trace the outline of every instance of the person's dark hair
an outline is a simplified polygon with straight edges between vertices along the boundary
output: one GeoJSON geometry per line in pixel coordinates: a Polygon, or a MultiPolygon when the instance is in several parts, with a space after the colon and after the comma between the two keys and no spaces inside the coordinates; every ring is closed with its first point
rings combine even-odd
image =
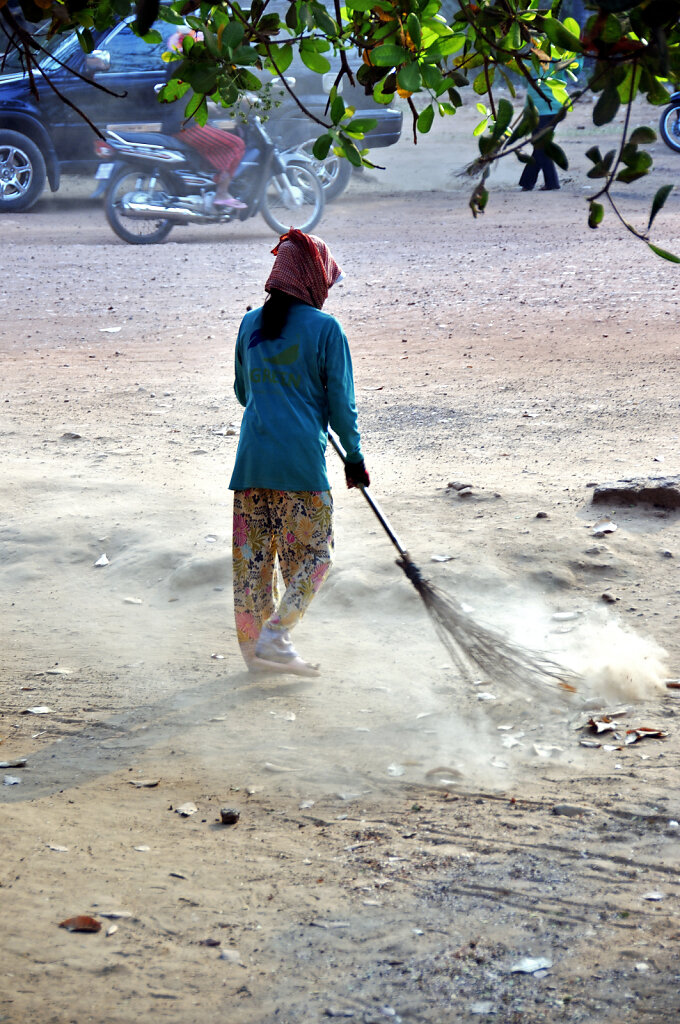
{"type": "Polygon", "coordinates": [[[271,289],[262,309],[262,322],[260,330],[263,337],[269,340],[274,340],[280,337],[287,320],[288,314],[291,304],[297,301],[294,297],[277,289],[271,289]]]}

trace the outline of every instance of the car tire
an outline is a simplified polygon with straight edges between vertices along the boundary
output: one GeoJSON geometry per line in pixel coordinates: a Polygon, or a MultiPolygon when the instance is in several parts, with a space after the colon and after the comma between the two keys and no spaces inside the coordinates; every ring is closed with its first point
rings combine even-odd
{"type": "Polygon", "coordinates": [[[12,130],[0,129],[0,213],[22,212],[31,208],[36,202],[44,189],[46,178],[46,167],[44,158],[38,146],[28,137],[12,130]]]}

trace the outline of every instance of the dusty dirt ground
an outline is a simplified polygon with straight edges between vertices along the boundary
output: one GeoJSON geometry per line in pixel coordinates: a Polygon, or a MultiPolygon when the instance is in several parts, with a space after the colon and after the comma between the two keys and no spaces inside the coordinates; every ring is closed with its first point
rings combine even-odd
{"type": "MultiPolygon", "coordinates": [[[[230,473],[240,412],[231,388],[233,340],[245,307],[260,302],[274,238],[260,219],[230,230],[176,230],[162,247],[131,248],[114,238],[82,182],[2,223],[2,429],[0,758],[20,784],[0,787],[1,1022],[46,1024],[165,1021],[175,1024],[310,1024],[334,1017],[369,1022],[658,1022],[677,1019],[680,870],[678,703],[663,681],[679,677],[680,514],[652,508],[592,508],[592,484],[625,477],[678,473],[678,271],[623,234],[610,218],[599,234],[585,227],[584,151],[594,138],[577,117],[562,136],[575,165],[559,194],[517,192],[517,165],[499,172],[487,215],[474,222],[466,206],[468,184],[453,176],[467,153],[464,131],[389,155],[387,177],[361,176],[318,226],[348,273],[327,307],[341,318],[352,343],[363,442],[376,494],[419,565],[486,620],[582,669],[588,681],[571,701],[550,688],[514,693],[500,677],[467,682],[456,674],[374,518],[334,465],[338,550],[335,571],[296,635],[304,655],[324,667],[320,680],[255,681],[243,672],[232,631],[230,592],[230,473]],[[622,708],[616,730],[657,725],[669,735],[627,746],[607,732],[596,747],[584,724],[592,714],[622,708]],[[91,914],[105,925],[98,934],[69,933],[58,923],[77,914],[91,914]],[[618,531],[594,538],[593,524],[610,513],[618,531]],[[224,805],[241,811],[237,826],[218,824],[224,805]],[[472,496],[460,499],[450,481],[472,484],[472,496]],[[174,811],[189,800],[198,811],[186,819],[174,811]],[[532,974],[511,970],[531,957],[532,974]]],[[[643,224],[655,184],[674,180],[680,159],[659,146],[660,178],[627,191],[626,213],[643,224]]],[[[671,196],[654,238],[678,250],[680,200],[671,196]]]]}

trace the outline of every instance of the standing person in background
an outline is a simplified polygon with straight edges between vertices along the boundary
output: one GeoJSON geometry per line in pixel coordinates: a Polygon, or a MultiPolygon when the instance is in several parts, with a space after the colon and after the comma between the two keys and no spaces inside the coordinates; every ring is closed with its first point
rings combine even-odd
{"type": "Polygon", "coordinates": [[[294,648],[290,634],[326,578],[333,558],[333,506],[325,459],[329,425],[339,436],[347,455],[345,471],[347,487],[370,485],[360,447],[351,358],[347,339],[337,319],[321,310],[330,289],[342,273],[323,240],[291,228],[272,252],[277,257],[264,289],[270,294],[262,307],[246,314],[239,329],[235,357],[235,394],[245,408],[230,488],[234,491],[233,540],[233,583],[237,639],[249,670],[290,672],[301,675],[318,675],[318,670],[304,661],[294,648]],[[284,578],[285,592],[279,595],[278,565],[284,578]]]}
{"type": "MultiPolygon", "coordinates": [[[[531,83],[527,88],[525,106],[531,102],[538,112],[538,123],[534,133],[544,133],[534,144],[531,158],[525,165],[520,178],[519,185],[523,191],[532,191],[541,171],[544,182],[540,189],[545,191],[560,190],[560,184],[555,163],[545,152],[544,144],[550,128],[554,126],[556,117],[565,106],[569,107],[569,99],[565,92],[565,99],[561,103],[553,94],[546,80],[558,80],[563,86],[567,84],[566,67],[552,72],[549,63],[537,81],[538,89],[531,83]]],[[[581,64],[576,61],[571,66],[576,70],[581,64]]]]}

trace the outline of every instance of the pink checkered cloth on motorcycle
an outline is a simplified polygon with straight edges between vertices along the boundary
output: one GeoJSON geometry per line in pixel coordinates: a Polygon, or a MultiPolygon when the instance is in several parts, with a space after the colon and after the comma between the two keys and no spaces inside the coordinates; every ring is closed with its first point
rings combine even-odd
{"type": "Polygon", "coordinates": [[[222,172],[226,172],[229,176],[233,176],[245,152],[245,144],[241,138],[231,133],[209,126],[201,126],[194,123],[182,129],[179,134],[180,138],[198,151],[213,167],[222,172]]]}
{"type": "Polygon", "coordinates": [[[279,242],[272,252],[276,257],[271,273],[265,284],[265,291],[276,289],[321,309],[328,296],[328,291],[341,275],[341,270],[324,241],[316,236],[306,234],[292,227],[287,233],[281,236],[279,242]]]}

